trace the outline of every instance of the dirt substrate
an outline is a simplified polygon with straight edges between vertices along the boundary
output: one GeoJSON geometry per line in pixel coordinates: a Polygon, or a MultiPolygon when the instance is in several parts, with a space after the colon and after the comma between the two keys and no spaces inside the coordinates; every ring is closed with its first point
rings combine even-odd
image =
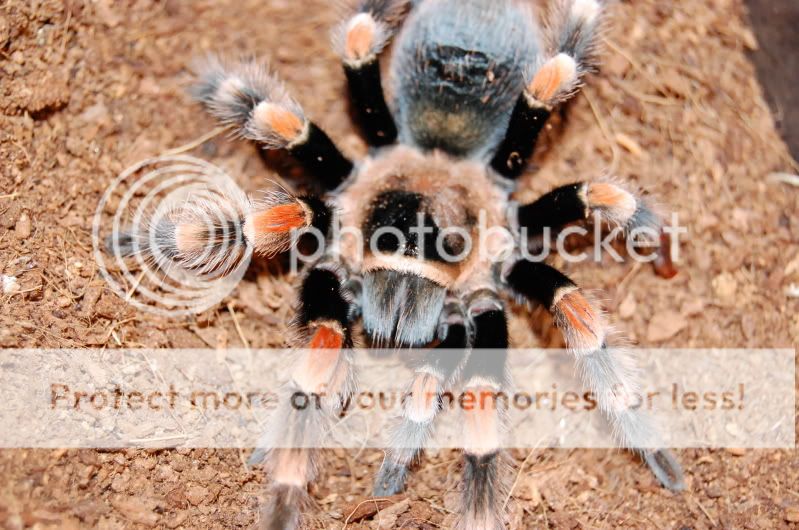
{"type": "MultiPolygon", "coordinates": [[[[196,319],[168,321],[126,307],[103,285],[91,254],[91,218],[103,190],[128,164],[196,140],[215,125],[185,94],[190,60],[209,51],[269,57],[308,112],[351,156],[361,156],[366,148],[348,121],[342,72],[327,43],[336,14],[327,0],[265,0],[78,2],[11,0],[0,9],[0,273],[18,278],[17,291],[0,295],[0,347],[241,347],[243,338],[254,347],[281,347],[292,300],[290,282],[274,263],[260,263],[226,302],[196,319]]],[[[768,175],[797,171],[776,131],[745,51],[757,46],[738,0],[671,2],[638,0],[613,6],[602,70],[548,132],[532,169],[522,182],[519,198],[530,199],[558,184],[611,172],[647,190],[668,211],[675,210],[691,229],[683,244],[679,275],[671,281],[656,278],[647,267],[612,263],[563,267],[583,285],[599,289],[614,322],[637,345],[673,347],[795,347],[799,340],[799,299],[788,296],[791,284],[799,284],[799,189],[768,175]]],[[[679,450],[688,477],[686,493],[665,492],[632,456],[622,452],[575,450],[514,451],[518,480],[509,506],[512,528],[795,528],[799,519],[799,456],[795,450],[765,451],[679,450]]],[[[7,450],[0,452],[0,525],[9,528],[249,528],[257,521],[263,474],[244,465],[247,453],[228,450],[96,451],[7,450]]],[[[368,515],[347,529],[448,528],[457,497],[458,457],[454,450],[428,455],[389,517],[368,515]]],[[[337,529],[367,495],[382,454],[336,451],[313,491],[318,528],[337,529]]],[[[273,175],[251,146],[218,137],[189,152],[226,168],[248,191],[261,188],[273,175]]],[[[520,310],[512,319],[512,338],[518,347],[560,344],[548,321],[520,310]]]]}

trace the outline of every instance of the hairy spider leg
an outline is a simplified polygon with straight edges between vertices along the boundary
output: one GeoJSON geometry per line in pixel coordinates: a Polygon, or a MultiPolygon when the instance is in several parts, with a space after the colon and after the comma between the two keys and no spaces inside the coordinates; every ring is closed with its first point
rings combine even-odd
{"type": "Polygon", "coordinates": [[[564,336],[567,348],[573,354],[583,382],[594,395],[600,408],[610,422],[614,433],[621,445],[640,454],[663,485],[671,490],[680,490],[684,487],[682,471],[678,463],[667,450],[662,449],[662,439],[657,429],[643,412],[635,407],[633,396],[638,386],[631,361],[621,350],[609,348],[607,342],[608,330],[602,314],[581,292],[575,283],[566,276],[549,265],[522,260],[511,264],[505,275],[505,280],[513,292],[532,302],[540,304],[547,308],[564,336]]]}
{"type": "Polygon", "coordinates": [[[491,166],[500,174],[509,178],[517,178],[524,170],[528,161],[533,154],[538,137],[555,107],[571,97],[577,90],[585,73],[591,70],[597,37],[601,24],[601,4],[596,0],[559,0],[555,6],[547,24],[548,41],[555,54],[547,61],[535,65],[528,74],[526,88],[517,100],[504,139],[496,151],[491,166]]]}
{"type": "Polygon", "coordinates": [[[347,78],[350,96],[358,122],[370,146],[377,147],[393,144],[397,137],[397,128],[384,96],[380,63],[380,55],[395,34],[411,7],[409,0],[367,0],[360,3],[354,13],[339,25],[334,34],[334,46],[342,58],[343,67],[347,78]]]}
{"type": "Polygon", "coordinates": [[[503,506],[508,490],[509,469],[506,455],[501,448],[507,412],[507,378],[506,371],[507,351],[509,340],[506,314],[502,303],[496,297],[472,297],[468,312],[473,328],[473,347],[462,373],[463,387],[463,397],[460,411],[463,421],[463,472],[461,488],[461,507],[456,525],[457,530],[503,530],[505,526],[505,512],[503,506]]]}
{"type": "Polygon", "coordinates": [[[600,222],[605,222],[613,226],[623,228],[627,235],[637,230],[647,228],[656,232],[660,231],[661,223],[659,218],[640,197],[614,182],[590,182],[569,184],[557,188],[543,195],[533,202],[519,206],[516,215],[515,228],[526,231],[528,237],[542,236],[545,228],[558,229],[573,222],[591,219],[594,215],[598,215],[600,222]]]}
{"type": "Polygon", "coordinates": [[[558,187],[530,203],[519,206],[511,223],[518,231],[523,232],[522,244],[526,244],[532,239],[543,238],[545,229],[551,229],[549,237],[555,237],[563,226],[579,221],[596,219],[613,227],[623,228],[625,236],[649,242],[656,250],[657,257],[653,264],[657,273],[664,277],[673,277],[677,272],[670,260],[670,248],[671,242],[662,231],[662,220],[639,195],[630,191],[617,182],[598,181],[598,182],[580,182],[558,187]]]}
{"type": "Polygon", "coordinates": [[[234,189],[224,197],[208,193],[198,192],[157,217],[147,220],[136,229],[131,228],[120,234],[110,236],[106,242],[109,252],[116,252],[115,244],[123,257],[139,254],[145,257],[162,270],[178,267],[196,274],[218,278],[227,275],[236,268],[250,251],[265,256],[271,256],[289,249],[296,240],[294,236],[305,229],[313,227],[326,236],[332,223],[332,211],[326,203],[313,195],[297,196],[281,191],[268,191],[254,199],[234,189]]]}
{"type": "Polygon", "coordinates": [[[254,60],[242,62],[225,62],[213,56],[198,66],[199,79],[193,90],[194,97],[206,106],[208,111],[224,124],[233,127],[237,135],[256,142],[266,149],[285,150],[299,162],[315,177],[325,190],[335,190],[353,171],[353,163],[343,155],[323,130],[306,118],[301,106],[288,94],[280,80],[266,68],[254,60]]]}
{"type": "Polygon", "coordinates": [[[452,298],[447,301],[441,315],[437,335],[440,343],[434,348],[430,349],[416,366],[415,373],[407,392],[408,398],[403,407],[402,415],[392,427],[389,440],[391,445],[387,449],[385,458],[375,479],[374,496],[391,496],[404,490],[410,467],[416,462],[433,432],[435,418],[441,410],[442,394],[445,390],[445,385],[452,381],[457,369],[463,362],[469,342],[469,330],[459,300],[452,298]]]}
{"type": "Polygon", "coordinates": [[[297,530],[300,526],[300,513],[308,500],[307,487],[316,476],[318,458],[323,437],[351,394],[354,386],[351,357],[353,301],[345,286],[346,279],[340,269],[324,264],[311,270],[304,279],[300,291],[300,308],[296,322],[304,338],[304,347],[292,370],[290,382],[282,391],[281,407],[270,422],[270,428],[250,460],[255,463],[264,460],[272,483],[262,515],[262,526],[270,530],[297,530]],[[305,406],[296,405],[298,397],[307,401],[305,406]]]}

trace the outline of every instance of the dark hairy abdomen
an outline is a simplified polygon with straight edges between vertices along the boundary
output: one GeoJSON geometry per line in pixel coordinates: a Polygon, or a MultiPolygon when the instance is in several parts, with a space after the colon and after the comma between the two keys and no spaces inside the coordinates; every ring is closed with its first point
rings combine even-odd
{"type": "Polygon", "coordinates": [[[401,141],[414,144],[424,149],[440,149],[460,157],[483,157],[498,143],[506,128],[512,107],[523,88],[523,70],[538,51],[532,19],[511,0],[425,0],[417,9],[399,39],[392,66],[392,72],[401,141]]]}
{"type": "Polygon", "coordinates": [[[507,79],[515,66],[511,63],[499,63],[481,51],[469,50],[454,46],[433,44],[420,51],[426,66],[415,81],[417,90],[412,92],[411,113],[416,117],[411,125],[418,146],[428,149],[438,148],[459,156],[467,156],[481,146],[488,131],[495,123],[482,123],[481,115],[492,114],[496,111],[492,103],[494,88],[490,85],[498,79],[507,79]]]}

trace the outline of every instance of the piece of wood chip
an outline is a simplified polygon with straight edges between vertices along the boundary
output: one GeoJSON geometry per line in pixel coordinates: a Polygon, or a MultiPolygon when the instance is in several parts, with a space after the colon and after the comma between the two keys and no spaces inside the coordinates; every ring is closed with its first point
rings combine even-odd
{"type": "Polygon", "coordinates": [[[687,327],[687,320],[683,315],[675,311],[667,310],[654,315],[650,321],[647,331],[647,340],[651,342],[662,342],[674,336],[687,327]]]}
{"type": "Polygon", "coordinates": [[[768,175],[768,180],[774,182],[787,184],[792,186],[799,187],[799,175],[792,174],[783,172],[775,172],[768,175]]]}
{"type": "Polygon", "coordinates": [[[799,254],[798,254],[785,266],[784,273],[787,277],[795,273],[799,273],[799,254]]]}
{"type": "Polygon", "coordinates": [[[648,154],[643,149],[639,143],[631,137],[623,133],[615,133],[615,140],[619,145],[639,159],[648,159],[648,154]]]}
{"type": "Polygon", "coordinates": [[[395,528],[399,516],[406,512],[410,506],[410,500],[406,498],[405,499],[384,509],[382,509],[375,515],[375,519],[371,525],[374,530],[390,530],[395,528]]]}
{"type": "Polygon", "coordinates": [[[356,503],[352,503],[346,507],[343,511],[345,515],[345,523],[355,523],[372,517],[380,511],[385,509],[403,500],[404,496],[400,495],[396,495],[391,497],[383,497],[369,498],[356,503]]]}
{"type": "Polygon", "coordinates": [[[619,307],[618,312],[621,319],[627,320],[633,317],[637,309],[637,303],[635,297],[632,293],[629,293],[622,302],[619,307]]]}
{"type": "Polygon", "coordinates": [[[130,497],[119,495],[111,498],[111,504],[116,511],[129,521],[150,527],[154,527],[158,524],[159,516],[155,511],[155,507],[154,503],[135,497],[130,497]]]}

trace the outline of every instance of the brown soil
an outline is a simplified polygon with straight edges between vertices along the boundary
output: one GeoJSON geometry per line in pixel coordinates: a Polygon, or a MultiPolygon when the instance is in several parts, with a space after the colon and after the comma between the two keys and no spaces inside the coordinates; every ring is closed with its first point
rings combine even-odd
{"type": "MultiPolygon", "coordinates": [[[[253,347],[281,346],[293,294],[273,263],[257,266],[227,302],[195,319],[167,321],[127,308],[103,285],[91,255],[91,216],[105,188],[128,164],[187,143],[210,131],[215,124],[184,94],[189,60],[210,50],[270,57],[310,115],[351,155],[363,155],[365,147],[348,121],[343,75],[328,44],[328,31],[337,16],[327,0],[97,1],[7,0],[0,10],[0,273],[19,278],[19,292],[0,296],[0,347],[239,347],[245,339],[253,347]]],[[[548,135],[519,195],[529,199],[558,184],[608,171],[641,186],[689,224],[679,276],[668,282],[631,263],[565,267],[584,286],[600,289],[615,323],[635,342],[645,346],[692,347],[795,347],[799,340],[799,299],[787,296],[788,286],[799,282],[799,189],[767,178],[773,172],[796,173],[797,168],[777,134],[745,51],[757,46],[739,0],[703,0],[676,3],[638,0],[613,6],[604,66],[548,135]]],[[[686,493],[665,492],[633,457],[625,452],[548,450],[514,454],[519,479],[510,507],[513,528],[771,528],[796,527],[799,516],[799,456],[796,450],[766,451],[680,450],[687,477],[686,493]]],[[[229,450],[93,451],[4,450],[0,454],[0,525],[9,528],[248,528],[257,521],[263,474],[244,465],[247,454],[229,450]]],[[[382,528],[448,528],[457,496],[457,452],[445,451],[426,457],[393,524],[382,528]]],[[[313,488],[319,528],[341,528],[354,506],[367,497],[381,453],[334,451],[324,476],[313,488]]],[[[271,174],[251,146],[217,137],[191,152],[224,167],[248,190],[258,189],[271,174]]],[[[518,347],[558,343],[549,323],[538,321],[533,333],[527,312],[519,311],[512,321],[513,340],[518,347]]],[[[347,529],[378,528],[378,519],[369,515],[347,529]]]]}

